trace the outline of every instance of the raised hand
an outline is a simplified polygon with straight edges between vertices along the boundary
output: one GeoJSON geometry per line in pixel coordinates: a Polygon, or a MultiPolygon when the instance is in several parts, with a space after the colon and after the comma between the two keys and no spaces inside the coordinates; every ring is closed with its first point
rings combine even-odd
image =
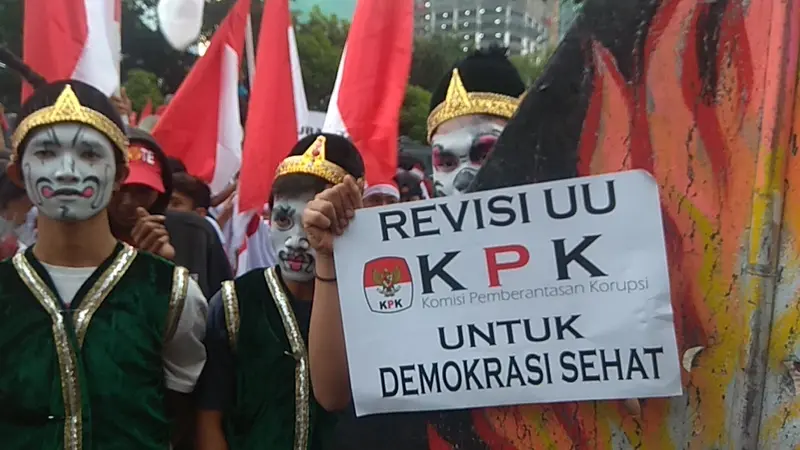
{"type": "Polygon", "coordinates": [[[164,224],[166,217],[159,215],[151,215],[143,208],[140,207],[136,210],[138,218],[137,222],[132,231],[131,236],[137,248],[146,251],[156,254],[166,259],[171,260],[175,257],[175,248],[170,244],[169,235],[164,224]]]}
{"type": "Polygon", "coordinates": [[[116,108],[121,116],[126,117],[130,117],[133,111],[132,107],[132,103],[127,95],[124,86],[120,91],[120,96],[112,95],[110,99],[112,103],[116,108]]]}
{"type": "Polygon", "coordinates": [[[356,210],[362,207],[362,193],[359,183],[351,176],[347,176],[343,183],[331,187],[316,195],[314,199],[308,203],[303,215],[303,223],[310,245],[322,256],[332,256],[334,237],[342,234],[353,218],[356,210]]]}

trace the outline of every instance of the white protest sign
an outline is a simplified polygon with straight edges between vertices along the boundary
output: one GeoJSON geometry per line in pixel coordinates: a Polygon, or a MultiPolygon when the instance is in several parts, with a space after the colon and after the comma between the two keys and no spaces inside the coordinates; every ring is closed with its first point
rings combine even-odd
{"type": "Polygon", "coordinates": [[[361,210],[344,235],[335,241],[335,256],[352,389],[357,414],[454,409],[551,402],[672,396],[682,394],[679,363],[670,298],[667,261],[658,190],[655,180],[644,171],[630,171],[361,210]]]}

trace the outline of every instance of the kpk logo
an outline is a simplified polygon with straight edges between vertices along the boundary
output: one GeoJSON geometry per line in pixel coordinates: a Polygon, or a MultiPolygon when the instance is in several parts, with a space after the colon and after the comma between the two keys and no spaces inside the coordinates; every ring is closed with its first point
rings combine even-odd
{"type": "Polygon", "coordinates": [[[411,307],[413,299],[413,284],[408,263],[402,257],[382,257],[367,262],[364,267],[363,279],[365,296],[370,310],[376,313],[393,313],[406,310],[411,307]]]}

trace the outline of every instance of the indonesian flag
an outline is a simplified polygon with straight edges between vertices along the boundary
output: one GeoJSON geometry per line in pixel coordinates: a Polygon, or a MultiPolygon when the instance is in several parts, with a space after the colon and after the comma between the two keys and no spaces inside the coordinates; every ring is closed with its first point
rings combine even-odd
{"type": "Polygon", "coordinates": [[[201,30],[205,0],[160,0],[157,7],[158,19],[160,28],[165,38],[172,47],[182,51],[198,39],[201,30]]]}
{"type": "Polygon", "coordinates": [[[367,195],[372,191],[393,195],[399,198],[399,192],[393,180],[397,167],[398,140],[400,112],[404,100],[412,58],[414,0],[359,0],[342,57],[336,82],[323,129],[328,132],[348,135],[363,156],[366,170],[367,195]]]}
{"type": "Polygon", "coordinates": [[[229,184],[240,167],[241,157],[242,130],[240,116],[238,90],[239,70],[242,57],[247,19],[251,4],[250,0],[238,0],[228,15],[217,30],[206,53],[197,61],[160,117],[152,133],[168,156],[181,160],[189,173],[209,184],[212,194],[218,193],[229,184]]]}
{"type": "MultiPolygon", "coordinates": [[[[28,65],[48,81],[67,79],[76,79],[90,84],[109,96],[119,88],[120,34],[120,22],[121,0],[24,0],[24,26],[23,59],[28,65]]],[[[23,100],[31,94],[31,88],[23,84],[23,100]]]]}
{"type": "Polygon", "coordinates": [[[408,309],[411,305],[413,298],[413,289],[409,266],[405,259],[397,257],[385,257],[372,260],[365,264],[363,276],[364,292],[369,308],[376,313],[392,313],[408,309]]]}
{"type": "Polygon", "coordinates": [[[266,267],[274,264],[274,257],[269,238],[269,227],[260,214],[268,201],[275,172],[279,164],[289,153],[298,140],[299,124],[304,123],[308,114],[308,110],[288,0],[270,0],[265,3],[258,45],[255,80],[250,99],[237,201],[235,205],[232,242],[241,244],[234,252],[238,254],[237,275],[253,269],[266,267]]]}

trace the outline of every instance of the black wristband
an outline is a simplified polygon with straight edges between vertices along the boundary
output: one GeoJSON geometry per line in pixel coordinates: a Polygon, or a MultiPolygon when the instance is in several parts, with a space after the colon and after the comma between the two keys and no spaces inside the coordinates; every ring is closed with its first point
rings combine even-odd
{"type": "Polygon", "coordinates": [[[317,274],[315,274],[316,281],[317,280],[322,282],[333,283],[337,282],[337,278],[336,277],[328,278],[322,277],[317,274]]]}

